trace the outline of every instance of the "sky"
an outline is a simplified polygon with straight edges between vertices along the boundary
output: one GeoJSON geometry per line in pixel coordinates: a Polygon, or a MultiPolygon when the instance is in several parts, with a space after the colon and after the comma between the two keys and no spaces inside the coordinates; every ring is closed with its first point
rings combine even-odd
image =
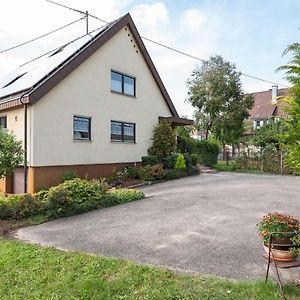
{"type": "MultiPolygon", "coordinates": [[[[202,59],[207,59],[212,55],[222,55],[224,59],[234,63],[238,71],[281,84],[288,85],[284,73],[274,71],[281,65],[287,62],[288,57],[282,57],[283,52],[287,45],[300,41],[300,21],[299,17],[300,5],[299,0],[184,0],[149,1],[143,0],[56,0],[56,2],[84,11],[88,10],[92,14],[107,21],[111,21],[129,12],[133,19],[141,35],[202,59]]],[[[12,0],[0,2],[0,51],[48,32],[80,18],[80,14],[55,5],[43,0],[12,0]]],[[[192,72],[201,62],[184,56],[148,42],[144,42],[180,116],[193,117],[194,108],[186,101],[188,92],[186,83],[192,72]]],[[[8,52],[0,53],[0,77],[2,77],[23,63],[60,46],[69,41],[84,34],[86,30],[85,20],[82,20],[65,29],[44,38],[8,52]]],[[[272,84],[241,76],[244,91],[248,93],[270,89],[272,84]]],[[[105,24],[89,17],[89,27],[91,31],[105,24]]]]}

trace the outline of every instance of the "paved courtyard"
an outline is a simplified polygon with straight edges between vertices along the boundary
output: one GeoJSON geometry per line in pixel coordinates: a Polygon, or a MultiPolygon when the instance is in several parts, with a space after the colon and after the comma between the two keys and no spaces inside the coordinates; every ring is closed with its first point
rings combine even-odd
{"type": "MultiPolygon", "coordinates": [[[[20,229],[16,234],[17,238],[47,246],[53,246],[61,249],[82,251],[120,258],[186,272],[215,275],[230,278],[239,279],[254,278],[263,276],[265,271],[266,263],[262,256],[263,252],[257,232],[256,224],[263,214],[276,211],[293,215],[300,218],[300,183],[299,178],[288,176],[259,175],[234,173],[221,173],[214,175],[200,175],[162,183],[141,188],[148,197],[144,200],[99,210],[68,218],[52,221],[36,226],[20,229]]],[[[300,273],[283,270],[284,278],[296,277],[300,278],[300,273]]]]}

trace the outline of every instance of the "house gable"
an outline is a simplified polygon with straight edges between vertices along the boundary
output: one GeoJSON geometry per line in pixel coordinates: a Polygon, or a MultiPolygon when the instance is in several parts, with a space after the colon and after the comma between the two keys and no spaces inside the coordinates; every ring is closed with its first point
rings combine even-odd
{"type": "MultiPolygon", "coordinates": [[[[130,15],[126,14],[125,16],[109,24],[107,30],[102,31],[93,38],[79,51],[74,53],[70,58],[54,69],[37,83],[30,90],[24,92],[21,96],[25,98],[27,103],[34,103],[39,100],[82,63],[96,51],[104,45],[119,31],[125,27],[127,27],[130,31],[133,39],[142,55],[158,86],[163,97],[166,102],[173,117],[179,118],[178,114],[168,94],[143,42],[134,24],[130,15]]],[[[12,95],[8,95],[5,97],[8,101],[0,101],[0,109],[7,109],[16,106],[21,105],[23,101],[17,96],[10,100],[12,95]]]]}
{"type": "Polygon", "coordinates": [[[125,162],[139,162],[142,156],[146,155],[153,135],[153,126],[157,124],[160,116],[169,118],[173,116],[142,54],[141,50],[132,38],[132,33],[129,27],[125,26],[106,42],[100,49],[96,51],[46,94],[32,105],[33,158],[32,163],[33,167],[65,165],[82,165],[125,162]],[[136,82],[136,96],[132,97],[116,93],[111,91],[111,70],[134,77],[136,82]],[[111,121],[116,121],[135,124],[136,136],[136,143],[120,143],[111,141],[111,121]],[[91,141],[73,141],[73,116],[83,116],[91,119],[91,141]]]}

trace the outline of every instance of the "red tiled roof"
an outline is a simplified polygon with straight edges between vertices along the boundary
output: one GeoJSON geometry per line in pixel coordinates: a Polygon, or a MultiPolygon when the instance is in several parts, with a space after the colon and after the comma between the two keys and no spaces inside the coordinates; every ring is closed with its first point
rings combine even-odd
{"type": "MultiPolygon", "coordinates": [[[[265,119],[272,116],[283,116],[283,112],[280,106],[272,104],[272,91],[271,89],[267,91],[258,92],[250,94],[254,97],[254,105],[250,112],[248,113],[250,114],[249,118],[251,119],[258,120],[265,119]]],[[[277,97],[278,96],[282,96],[287,95],[287,89],[278,89],[277,97]]]]}

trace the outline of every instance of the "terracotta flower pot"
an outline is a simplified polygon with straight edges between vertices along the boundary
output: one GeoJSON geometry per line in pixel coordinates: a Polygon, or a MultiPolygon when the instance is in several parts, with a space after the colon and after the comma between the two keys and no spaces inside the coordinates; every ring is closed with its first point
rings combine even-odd
{"type": "MultiPolygon", "coordinates": [[[[273,247],[271,250],[271,258],[274,258],[274,260],[279,261],[286,262],[290,261],[294,261],[297,257],[298,256],[288,250],[274,249],[273,247]]],[[[265,252],[266,250],[267,256],[269,253],[269,247],[263,243],[261,244],[263,245],[265,252]]]]}

